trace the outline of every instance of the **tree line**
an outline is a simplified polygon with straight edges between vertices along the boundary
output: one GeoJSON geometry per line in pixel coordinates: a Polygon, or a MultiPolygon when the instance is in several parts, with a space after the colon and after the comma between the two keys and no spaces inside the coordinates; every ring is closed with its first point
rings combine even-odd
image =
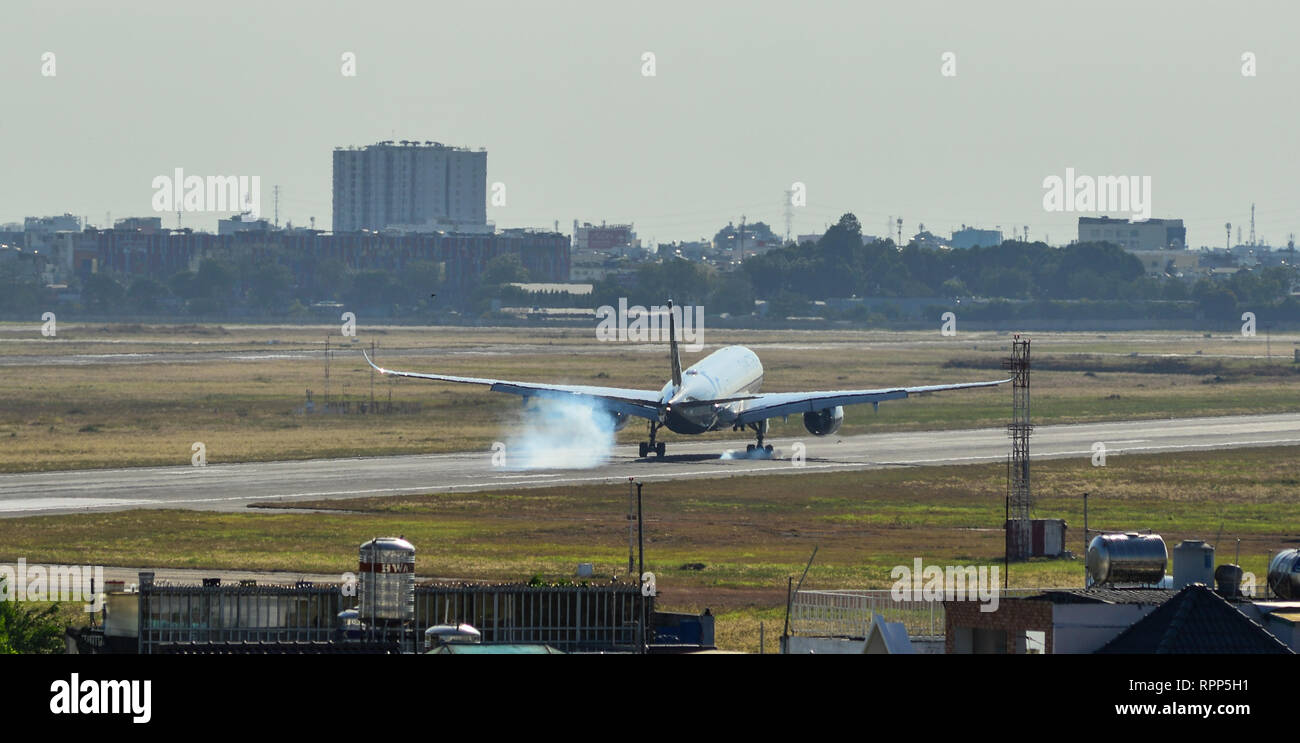
{"type": "MultiPolygon", "coordinates": [[[[445,266],[430,262],[410,263],[399,271],[353,270],[331,257],[295,273],[291,255],[272,260],[247,253],[204,259],[194,271],[182,271],[164,280],[96,273],[79,280],[82,310],[97,315],[291,316],[308,313],[315,302],[338,302],[352,309],[394,317],[427,317],[430,311],[456,310],[476,317],[490,312],[493,306],[614,306],[619,298],[650,307],[671,298],[681,304],[704,305],[711,316],[754,314],[756,300],[767,300],[767,317],[822,315],[837,319],[891,321],[903,317],[901,305],[878,301],[870,308],[829,309],[812,305],[815,300],[861,297],[897,299],[924,297],[955,302],[959,297],[992,300],[966,312],[1006,312],[1011,307],[1034,307],[1032,317],[1068,317],[1078,309],[1069,303],[1092,302],[1093,311],[1126,317],[1227,317],[1240,310],[1271,311],[1280,319],[1300,321],[1300,307],[1290,293],[1299,278],[1293,265],[1241,271],[1221,280],[1203,277],[1191,282],[1172,276],[1147,276],[1140,259],[1110,243],[1078,243],[1063,248],[1018,241],[961,250],[938,250],[913,244],[899,248],[889,239],[863,243],[859,220],[846,214],[816,242],[783,247],[745,259],[739,270],[727,271],[676,257],[637,264],[631,274],[596,281],[591,297],[533,294],[508,285],[531,278],[519,256],[507,253],[488,262],[475,290],[465,295],[435,297],[445,280],[445,266]]],[[[26,312],[49,303],[48,293],[32,279],[5,274],[0,266],[0,312],[26,312]]]]}

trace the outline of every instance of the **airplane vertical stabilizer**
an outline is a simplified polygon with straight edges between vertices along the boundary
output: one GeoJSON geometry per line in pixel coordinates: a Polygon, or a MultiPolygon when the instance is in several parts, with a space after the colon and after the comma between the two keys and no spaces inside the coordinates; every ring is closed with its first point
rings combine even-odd
{"type": "Polygon", "coordinates": [[[683,385],[681,358],[676,336],[675,319],[673,312],[673,303],[670,299],[667,304],[669,319],[669,333],[672,381],[675,387],[679,389],[683,385]]]}

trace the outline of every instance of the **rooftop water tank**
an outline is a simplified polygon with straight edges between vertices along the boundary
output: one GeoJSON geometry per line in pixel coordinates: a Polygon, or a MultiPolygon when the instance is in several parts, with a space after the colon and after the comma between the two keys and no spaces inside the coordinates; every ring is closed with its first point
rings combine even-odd
{"type": "Polygon", "coordinates": [[[1156,584],[1162,580],[1168,559],[1165,543],[1159,535],[1128,533],[1124,534],[1105,534],[1095,537],[1089,545],[1086,557],[1087,570],[1094,583],[1125,583],[1156,584]]]}
{"type": "Polygon", "coordinates": [[[360,619],[368,625],[405,623],[414,619],[415,549],[406,539],[387,537],[373,539],[361,545],[359,551],[359,581],[360,619]]]}
{"type": "Polygon", "coordinates": [[[480,631],[468,624],[445,624],[432,626],[425,630],[424,650],[428,651],[442,644],[480,644],[482,639],[480,631]]]}
{"type": "Polygon", "coordinates": [[[1288,549],[1279,553],[1270,561],[1267,579],[1269,587],[1277,597],[1290,600],[1300,600],[1300,549],[1288,549]]]}
{"type": "Polygon", "coordinates": [[[1213,586],[1215,548],[1201,540],[1184,540],[1173,549],[1173,587],[1176,591],[1190,584],[1198,583],[1208,586],[1213,586]]]}

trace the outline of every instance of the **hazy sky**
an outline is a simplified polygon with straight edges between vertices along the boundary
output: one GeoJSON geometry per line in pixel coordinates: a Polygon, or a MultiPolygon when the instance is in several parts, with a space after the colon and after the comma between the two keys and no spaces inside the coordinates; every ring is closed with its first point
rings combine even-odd
{"type": "MultiPolygon", "coordinates": [[[[1300,185],[1296,174],[1300,89],[1300,8],[1291,2],[888,3],[770,2],[310,2],[6,2],[0,51],[1,222],[69,211],[101,226],[107,217],[153,216],[151,179],[181,166],[188,174],[260,175],[263,216],[272,215],[271,186],[281,185],[280,220],[330,227],[331,149],[389,139],[429,140],[488,149],[488,181],[505,183],[507,205],[487,209],[497,226],[571,227],[572,221],[633,221],[641,238],[661,242],[710,236],[730,219],[768,222],[783,232],[783,192],[796,180],[807,186],[807,206],[793,210],[795,233],[817,232],[845,211],[857,213],[868,234],[882,234],[891,215],[943,234],[963,224],[1029,227],[1031,238],[1063,243],[1075,235],[1078,214],[1043,211],[1043,179],[1071,167],[1081,174],[1151,176],[1152,216],[1184,218],[1192,246],[1224,244],[1224,222],[1248,228],[1250,203],[1257,203],[1257,233],[1279,245],[1300,228],[1300,185]],[[357,76],[342,76],[342,53],[356,53],[357,76]],[[956,55],[956,77],[940,75],[945,51],[956,55]],[[56,77],[41,76],[44,52],[55,53],[56,77]],[[1244,52],[1256,55],[1257,76],[1242,76],[1244,52]],[[655,77],[642,76],[644,52],[655,54],[655,77]]],[[[184,224],[215,230],[216,214],[186,214],[184,224]]]]}

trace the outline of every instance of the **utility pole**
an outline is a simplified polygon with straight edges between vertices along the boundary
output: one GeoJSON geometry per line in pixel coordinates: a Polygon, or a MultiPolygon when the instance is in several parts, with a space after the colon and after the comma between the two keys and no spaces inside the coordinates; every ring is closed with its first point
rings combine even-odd
{"type": "Polygon", "coordinates": [[[1253,202],[1251,206],[1250,231],[1250,244],[1252,247],[1256,246],[1255,219],[1255,205],[1253,202]]]}
{"type": "Polygon", "coordinates": [[[1085,579],[1085,588],[1088,588],[1087,553],[1089,545],[1088,514],[1088,499],[1089,495],[1086,491],[1083,495],[1083,516],[1084,520],[1083,539],[1084,548],[1083,548],[1085,579]]]}
{"type": "Polygon", "coordinates": [[[273,189],[274,199],[273,198],[274,208],[274,226],[279,228],[278,209],[280,186],[276,184],[273,189]]]}
{"type": "MultiPolygon", "coordinates": [[[[635,496],[634,492],[635,484],[634,478],[629,477],[628,504],[627,522],[628,524],[628,571],[629,575],[633,574],[635,569],[634,554],[635,537],[634,530],[634,524],[635,520],[633,508],[635,496]]],[[[639,575],[637,580],[639,583],[639,575]]]]}
{"type": "Polygon", "coordinates": [[[325,340],[325,375],[324,380],[325,408],[325,412],[328,412],[329,400],[329,387],[330,365],[330,337],[328,333],[325,340]]]}
{"type": "Polygon", "coordinates": [[[646,601],[649,597],[646,593],[644,583],[645,570],[644,561],[644,540],[642,502],[642,483],[636,483],[638,540],[639,544],[638,553],[639,570],[638,575],[638,583],[641,587],[640,614],[640,625],[639,642],[642,654],[646,653],[647,613],[646,601]]]}

